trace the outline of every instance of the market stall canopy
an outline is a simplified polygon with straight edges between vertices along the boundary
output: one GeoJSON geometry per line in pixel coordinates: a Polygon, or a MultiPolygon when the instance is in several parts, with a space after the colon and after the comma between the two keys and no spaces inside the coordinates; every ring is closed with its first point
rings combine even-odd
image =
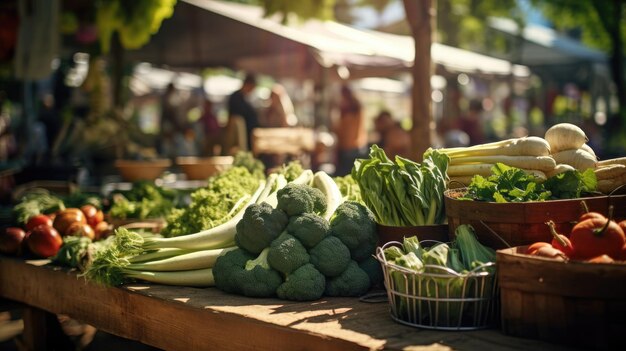
{"type": "MultiPolygon", "coordinates": [[[[523,39],[519,52],[520,56],[516,58],[507,58],[512,61],[531,66],[539,65],[562,64],[583,62],[602,63],[607,62],[607,55],[600,51],[588,47],[580,42],[562,35],[553,29],[548,27],[529,24],[523,28],[521,35],[523,39]]],[[[490,27],[509,36],[519,36],[519,27],[513,20],[506,18],[489,18],[489,25],[490,27]]]]}
{"type": "MultiPolygon", "coordinates": [[[[408,70],[412,64],[414,55],[413,38],[360,29],[330,21],[310,20],[283,25],[278,16],[264,17],[264,11],[261,7],[213,0],[181,0],[176,6],[173,17],[163,22],[160,30],[144,48],[129,52],[130,59],[183,69],[223,66],[237,68],[280,77],[324,79],[387,76],[408,70]]],[[[511,64],[507,61],[439,44],[432,44],[433,61],[451,71],[505,75],[514,74],[526,76],[530,73],[527,67],[511,64]]]]}

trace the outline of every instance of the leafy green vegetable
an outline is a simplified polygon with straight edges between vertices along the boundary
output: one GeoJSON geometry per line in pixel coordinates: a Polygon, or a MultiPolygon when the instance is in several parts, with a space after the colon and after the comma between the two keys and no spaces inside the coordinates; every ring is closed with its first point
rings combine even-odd
{"type": "Polygon", "coordinates": [[[165,217],[174,209],[178,194],[176,190],[164,188],[156,185],[152,182],[146,181],[138,181],[133,184],[131,189],[127,191],[115,191],[111,193],[111,200],[112,204],[109,209],[108,213],[112,218],[123,219],[131,218],[140,219],[165,217]]]}
{"type": "Polygon", "coordinates": [[[593,169],[587,169],[583,172],[575,171],[567,171],[556,175],[546,180],[544,184],[545,188],[549,190],[552,194],[552,198],[561,199],[578,198],[587,193],[595,191],[597,184],[597,179],[593,169]]]}
{"type": "Polygon", "coordinates": [[[503,203],[512,202],[543,201],[553,199],[562,199],[577,198],[594,191],[597,184],[595,174],[591,168],[582,173],[578,171],[568,171],[554,176],[542,183],[540,179],[517,168],[508,166],[497,162],[492,168],[492,175],[485,177],[478,175],[474,176],[466,194],[462,199],[467,200],[487,201],[503,203]]]}
{"type": "Polygon", "coordinates": [[[339,188],[346,201],[353,201],[363,203],[363,200],[361,196],[361,191],[358,184],[350,174],[342,177],[341,176],[335,177],[333,179],[339,188]]]}
{"type": "Polygon", "coordinates": [[[234,156],[233,167],[241,167],[246,168],[251,175],[258,179],[265,179],[265,167],[262,161],[255,158],[251,152],[244,151],[240,151],[234,156]]]}
{"type": "Polygon", "coordinates": [[[351,175],[358,184],[363,201],[374,214],[377,222],[384,225],[397,226],[414,226],[441,223],[445,222],[445,212],[443,206],[443,193],[446,189],[447,171],[449,157],[434,150],[428,153],[421,164],[398,156],[392,161],[386,155],[383,149],[374,144],[370,149],[369,159],[356,159],[351,175]]]}
{"type": "Polygon", "coordinates": [[[259,178],[244,167],[233,167],[228,170],[209,179],[207,186],[191,193],[191,203],[185,208],[173,210],[167,217],[167,224],[161,233],[167,237],[171,237],[185,235],[212,228],[228,221],[233,215],[237,213],[239,208],[245,204],[241,199],[254,193],[259,184],[259,178]]]}
{"type": "Polygon", "coordinates": [[[45,192],[38,193],[29,193],[23,196],[18,204],[13,207],[13,215],[15,222],[21,226],[24,226],[30,217],[40,214],[47,214],[55,212],[66,208],[62,200],[58,197],[45,192]]]}

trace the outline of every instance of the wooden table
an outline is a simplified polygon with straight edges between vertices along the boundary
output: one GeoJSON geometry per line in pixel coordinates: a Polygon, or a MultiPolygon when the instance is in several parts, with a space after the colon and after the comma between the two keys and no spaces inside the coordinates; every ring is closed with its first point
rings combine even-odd
{"type": "Polygon", "coordinates": [[[34,337],[33,349],[46,349],[46,345],[42,345],[42,332],[38,330],[37,314],[65,314],[113,334],[167,350],[367,350],[390,349],[425,350],[562,350],[566,348],[537,341],[504,336],[497,329],[466,332],[437,332],[409,327],[391,321],[387,303],[364,303],[354,298],[325,298],[314,302],[297,303],[274,299],[254,299],[226,294],[214,288],[203,289],[144,284],[132,284],[117,288],[108,288],[89,283],[75,273],[62,268],[46,265],[46,261],[26,261],[0,256],[0,297],[24,303],[32,308],[25,315],[25,336],[34,337]]]}

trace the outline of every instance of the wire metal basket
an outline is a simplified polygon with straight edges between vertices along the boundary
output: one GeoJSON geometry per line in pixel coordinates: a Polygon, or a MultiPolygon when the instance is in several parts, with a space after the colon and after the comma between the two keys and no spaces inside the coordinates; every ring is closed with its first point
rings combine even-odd
{"type": "Polygon", "coordinates": [[[472,330],[490,327],[494,323],[498,305],[496,272],[494,263],[488,263],[477,267],[466,273],[460,274],[445,266],[429,265],[424,265],[424,272],[417,272],[394,264],[385,260],[384,249],[392,245],[401,246],[400,242],[389,242],[377,248],[376,257],[381,264],[384,275],[386,288],[390,307],[391,317],[397,322],[411,326],[429,329],[446,330],[472,330]]]}

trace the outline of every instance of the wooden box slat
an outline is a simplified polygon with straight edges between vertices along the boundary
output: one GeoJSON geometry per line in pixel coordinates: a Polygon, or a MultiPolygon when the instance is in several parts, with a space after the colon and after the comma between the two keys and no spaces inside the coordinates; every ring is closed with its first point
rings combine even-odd
{"type": "Polygon", "coordinates": [[[501,291],[501,322],[503,332],[510,335],[544,340],[552,342],[591,349],[625,349],[626,343],[626,264],[596,264],[580,262],[562,262],[545,258],[523,255],[527,247],[518,247],[497,251],[498,281],[501,291]]]}

